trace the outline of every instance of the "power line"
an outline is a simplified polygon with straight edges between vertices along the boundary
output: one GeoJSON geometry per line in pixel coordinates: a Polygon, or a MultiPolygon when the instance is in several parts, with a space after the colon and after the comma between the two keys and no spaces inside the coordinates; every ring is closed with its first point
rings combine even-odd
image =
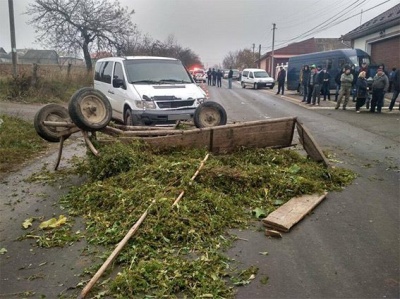
{"type": "MultiPolygon", "coordinates": [[[[310,35],[318,33],[327,29],[329,29],[350,19],[361,14],[362,13],[356,13],[344,19],[339,19],[333,20],[326,24],[322,23],[312,29],[309,30],[304,33],[301,34],[294,38],[285,41],[277,45],[277,46],[281,46],[288,43],[288,42],[296,40],[300,38],[302,38],[310,36],[310,35]]],[[[392,0],[387,0],[383,2],[363,11],[363,13],[373,9],[386,3],[392,0]]],[[[358,4],[355,8],[359,6],[365,2],[363,2],[358,4]]],[[[341,18],[347,14],[346,12],[341,18]]],[[[355,3],[350,4],[354,6],[355,3]]]]}

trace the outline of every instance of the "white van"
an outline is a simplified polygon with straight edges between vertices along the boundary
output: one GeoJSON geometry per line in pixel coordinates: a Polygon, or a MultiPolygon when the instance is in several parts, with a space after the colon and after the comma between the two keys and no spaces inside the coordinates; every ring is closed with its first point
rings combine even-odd
{"type": "Polygon", "coordinates": [[[269,76],[269,74],[264,70],[263,69],[249,68],[242,70],[241,83],[242,88],[246,88],[247,85],[256,89],[263,87],[268,87],[273,90],[275,83],[275,82],[273,78],[269,76]]]}
{"type": "Polygon", "coordinates": [[[187,120],[192,119],[196,108],[206,99],[206,94],[194,81],[179,59],[162,57],[142,56],[132,56],[130,57],[111,57],[98,60],[95,65],[94,82],[94,88],[100,91],[106,95],[112,107],[112,118],[122,122],[127,125],[149,125],[174,123],[178,120],[187,120]]]}

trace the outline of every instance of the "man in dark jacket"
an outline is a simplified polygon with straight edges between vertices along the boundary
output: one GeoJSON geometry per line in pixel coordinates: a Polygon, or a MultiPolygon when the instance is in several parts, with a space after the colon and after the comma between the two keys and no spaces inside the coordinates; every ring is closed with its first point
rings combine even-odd
{"type": "Polygon", "coordinates": [[[228,88],[231,89],[232,89],[232,83],[233,75],[233,71],[231,67],[228,73],[228,88]]]}
{"type": "Polygon", "coordinates": [[[308,89],[310,78],[311,73],[308,65],[304,65],[303,68],[302,72],[301,83],[303,87],[303,98],[302,102],[306,102],[309,91],[308,89]]]}
{"type": "Polygon", "coordinates": [[[385,92],[387,92],[389,84],[389,81],[387,76],[384,72],[383,66],[379,66],[376,74],[373,80],[372,87],[372,98],[371,103],[370,112],[374,113],[376,107],[377,112],[380,113],[383,105],[384,96],[385,92]]]}
{"type": "Polygon", "coordinates": [[[314,72],[313,76],[313,80],[314,84],[312,96],[312,105],[316,105],[319,106],[320,104],[320,100],[321,88],[323,83],[323,79],[324,75],[322,71],[321,72],[321,67],[318,67],[316,72],[314,72]]]}
{"type": "MultiPolygon", "coordinates": [[[[397,69],[394,74],[393,77],[393,94],[390,105],[389,106],[389,111],[391,112],[393,108],[400,91],[400,69],[397,69]]],[[[399,111],[400,109],[400,103],[399,105],[399,111]]]]}
{"type": "Polygon", "coordinates": [[[322,92],[323,96],[324,94],[324,99],[323,99],[325,102],[327,97],[330,102],[330,82],[331,76],[328,71],[324,68],[323,71],[323,77],[322,92]]]}
{"type": "Polygon", "coordinates": [[[281,65],[277,80],[278,82],[278,90],[276,94],[279,94],[281,90],[281,94],[284,95],[284,87],[286,76],[286,72],[285,70],[281,65]]]}

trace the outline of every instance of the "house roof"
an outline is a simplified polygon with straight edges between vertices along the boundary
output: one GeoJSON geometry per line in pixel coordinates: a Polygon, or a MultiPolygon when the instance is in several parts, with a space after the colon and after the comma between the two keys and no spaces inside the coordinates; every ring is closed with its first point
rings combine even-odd
{"type": "MultiPolygon", "coordinates": [[[[344,44],[337,38],[311,38],[300,42],[294,43],[282,48],[274,50],[274,57],[282,56],[283,57],[290,57],[296,55],[306,54],[316,52],[347,48],[349,47],[344,44]]],[[[272,54],[272,51],[266,53],[262,56],[260,60],[264,59],[272,54]]]]}
{"type": "Polygon", "coordinates": [[[7,53],[2,46],[1,48],[0,46],[0,53],[2,54],[6,54],[7,53]]]}
{"type": "Polygon", "coordinates": [[[393,7],[374,18],[364,23],[358,27],[349,32],[343,36],[343,40],[350,40],[380,31],[393,26],[399,25],[400,21],[400,4],[398,4],[393,7]]]}
{"type": "Polygon", "coordinates": [[[29,50],[24,54],[23,59],[38,59],[38,58],[42,59],[46,59],[58,57],[58,54],[53,50],[29,50]]]}

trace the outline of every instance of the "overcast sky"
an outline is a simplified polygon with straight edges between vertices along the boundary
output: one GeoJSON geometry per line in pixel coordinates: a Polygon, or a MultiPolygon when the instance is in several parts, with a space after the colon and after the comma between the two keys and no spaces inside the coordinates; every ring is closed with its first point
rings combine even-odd
{"type": "MultiPolygon", "coordinates": [[[[272,49],[272,24],[276,22],[275,41],[275,50],[290,43],[301,41],[312,37],[327,38],[338,38],[369,20],[399,3],[399,0],[252,0],[120,0],[121,4],[135,10],[132,19],[142,33],[147,34],[154,39],[165,41],[169,35],[173,35],[178,44],[185,48],[189,48],[199,55],[205,67],[221,64],[223,59],[228,53],[247,48],[252,49],[253,42],[257,53],[260,44],[262,54],[272,49]],[[318,30],[322,25],[327,28],[318,30]]],[[[32,4],[33,0],[13,0],[17,48],[30,48],[43,49],[44,45],[34,44],[35,36],[34,29],[25,23],[30,19],[25,13],[28,2],[32,4]]],[[[0,44],[7,52],[11,51],[9,25],[8,0],[0,0],[0,44]]]]}

